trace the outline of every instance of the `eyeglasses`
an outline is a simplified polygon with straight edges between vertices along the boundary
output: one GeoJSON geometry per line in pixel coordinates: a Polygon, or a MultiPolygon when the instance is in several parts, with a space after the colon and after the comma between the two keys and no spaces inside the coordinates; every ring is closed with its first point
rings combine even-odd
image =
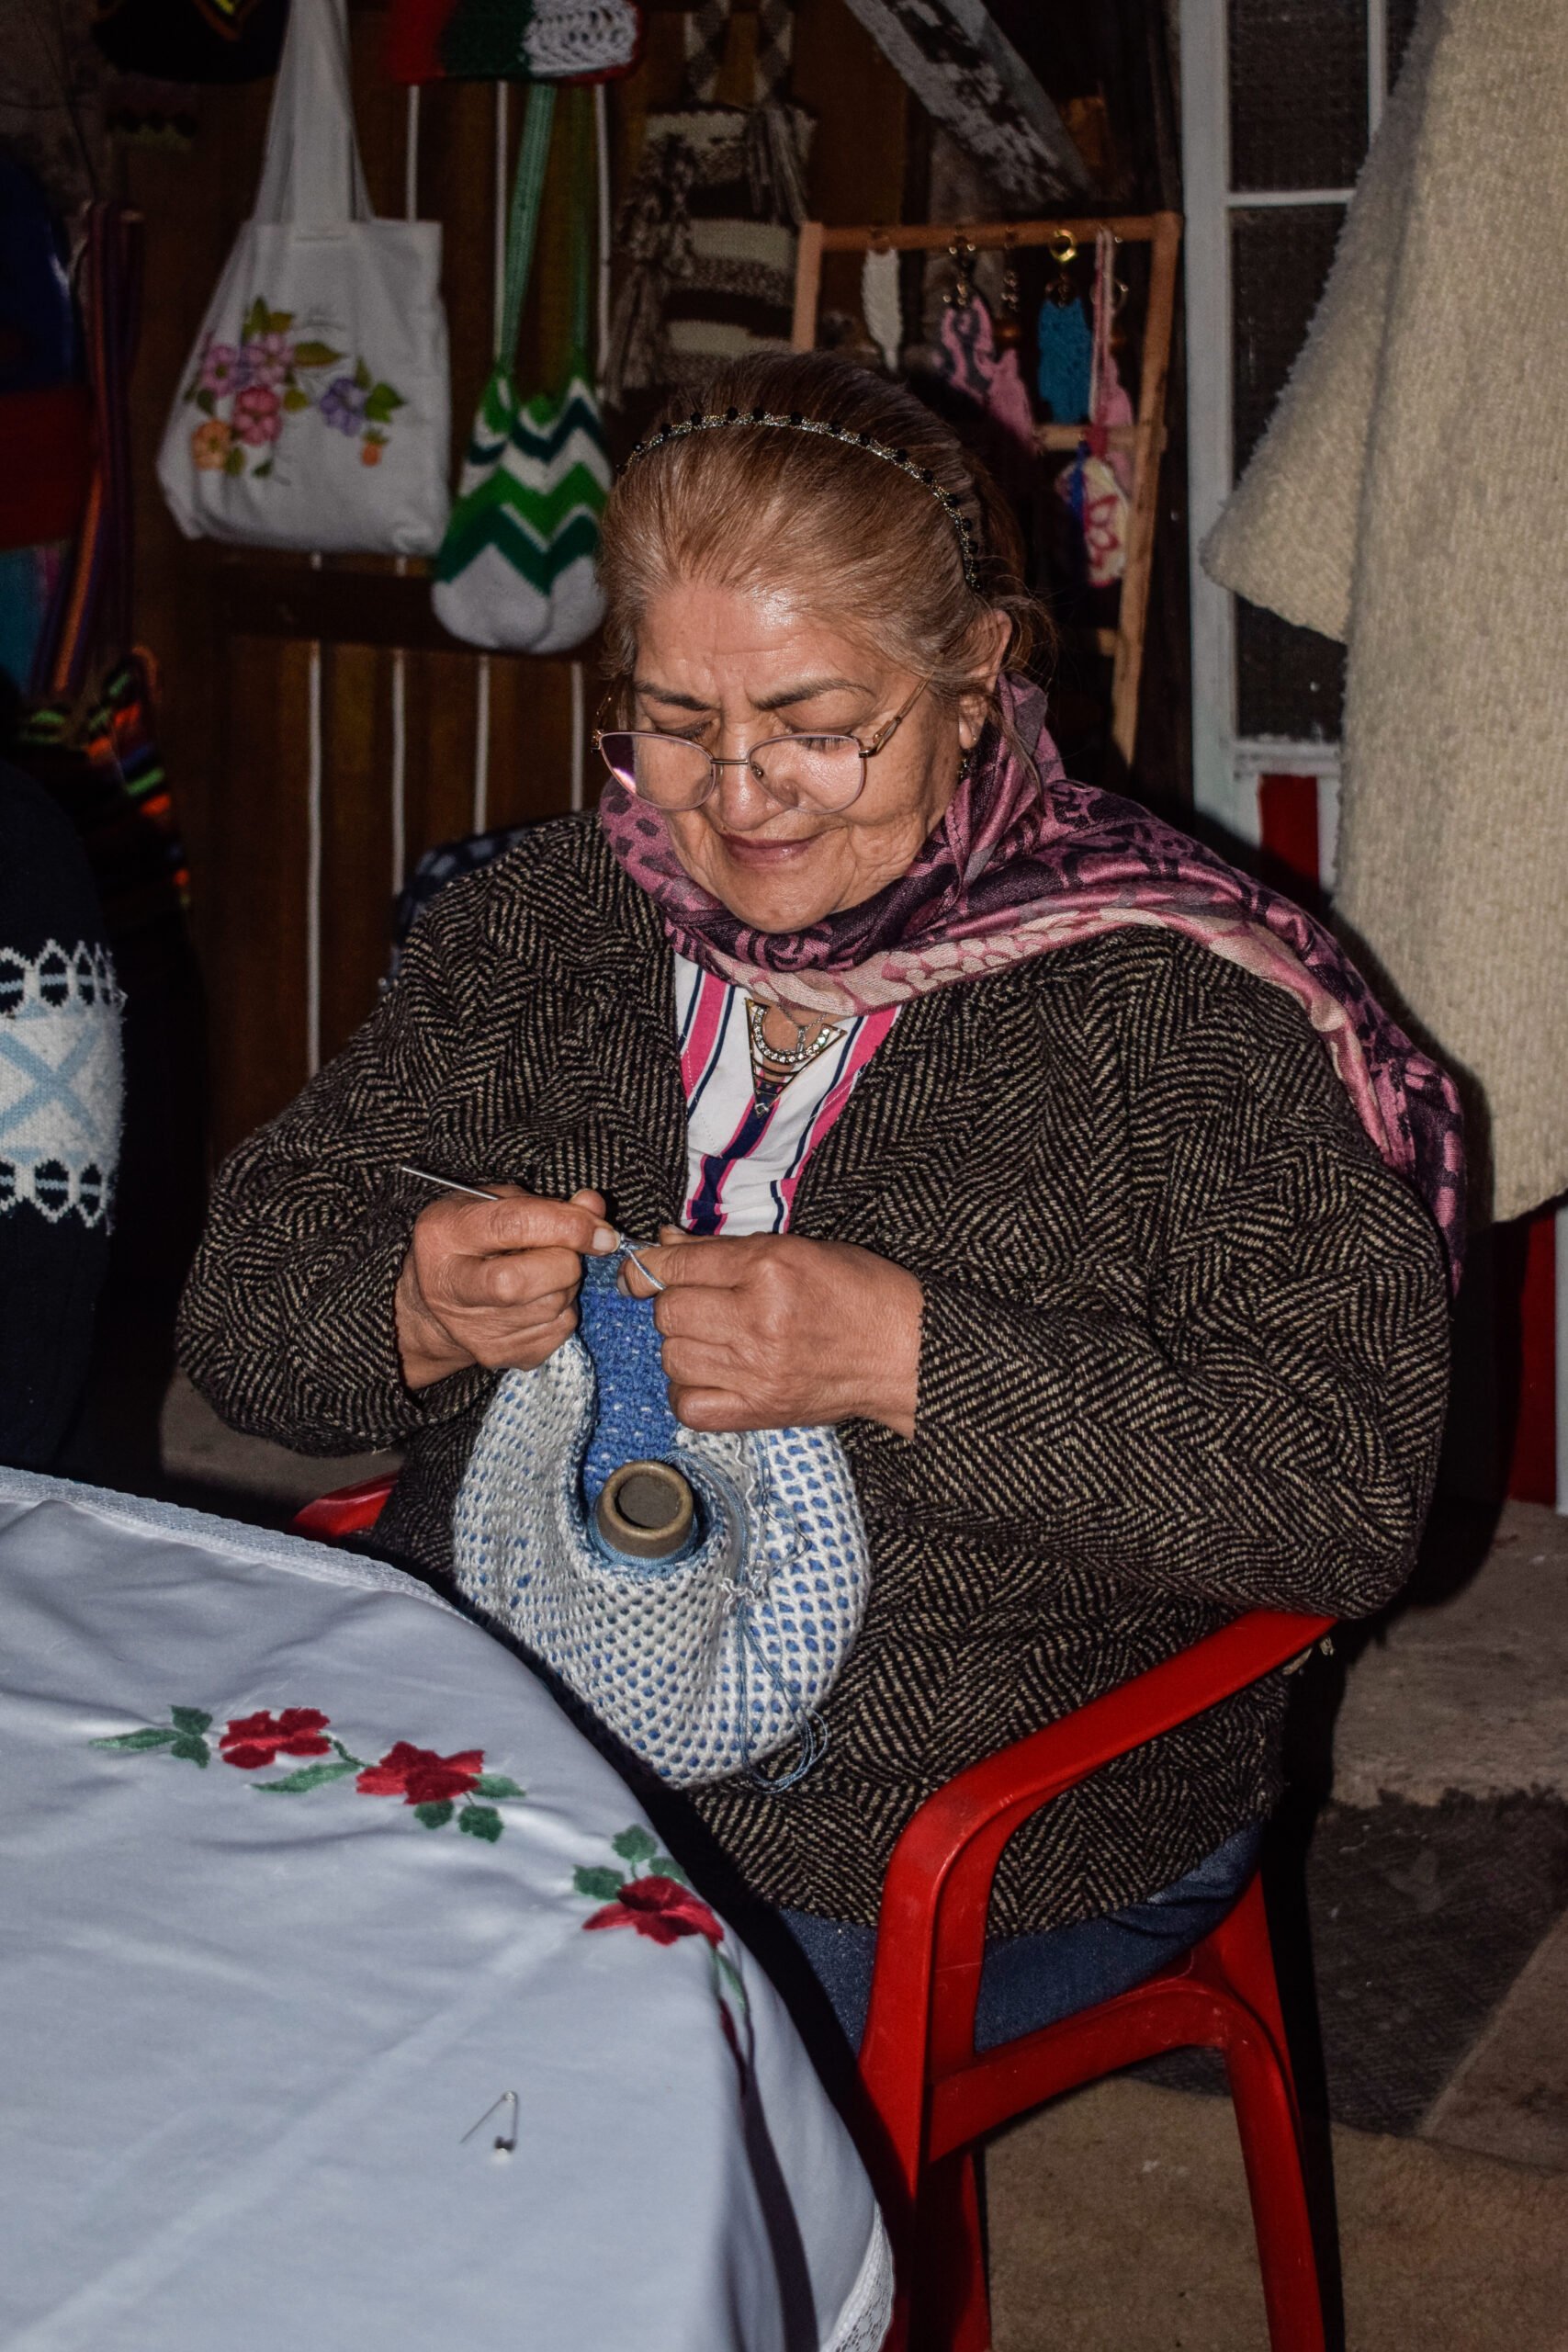
{"type": "Polygon", "coordinates": [[[719,759],[689,739],[649,730],[595,730],[593,741],[610,772],[627,789],[661,810],[673,812],[696,808],[716,791],[721,767],[746,768],[768,797],[785,808],[806,804],[830,814],[850,807],[864,788],[866,763],[885,747],[931,681],[921,680],[900,710],[867,741],[850,733],[784,735],[764,740],[738,759],[719,759]]]}

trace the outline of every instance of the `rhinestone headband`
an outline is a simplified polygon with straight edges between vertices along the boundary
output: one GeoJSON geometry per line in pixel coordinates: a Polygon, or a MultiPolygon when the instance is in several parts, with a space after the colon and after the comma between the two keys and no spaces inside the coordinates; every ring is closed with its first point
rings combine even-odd
{"type": "Polygon", "coordinates": [[[732,406],[721,413],[706,413],[695,409],[684,419],[663,426],[649,439],[634,445],[627,465],[672,441],[695,434],[739,424],[794,430],[829,437],[896,467],[930,492],[942,507],[957,535],[965,582],[972,593],[979,593],[974,528],[955,497],[938,483],[932,469],[917,465],[904,449],[887,447],[869,434],[833,423],[808,418],[800,413],[776,413],[757,407],[747,412],[732,406]]]}

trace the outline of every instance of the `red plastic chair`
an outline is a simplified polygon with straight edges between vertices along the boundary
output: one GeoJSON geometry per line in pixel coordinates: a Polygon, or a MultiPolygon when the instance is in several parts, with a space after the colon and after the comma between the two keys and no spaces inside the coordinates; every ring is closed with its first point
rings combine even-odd
{"type": "MultiPolygon", "coordinates": [[[[886,2352],[902,2352],[913,2336],[924,2352],[988,2352],[990,2330],[974,2147],[1005,2122],[1089,2082],[1174,2048],[1211,2047],[1224,2055],[1248,2181],[1272,2352],[1325,2352],[1322,2305],[1302,2157],[1299,2115],[1260,1885],[1256,1877],[1229,1917],[1179,1962],[1128,1993],[981,2054],[973,2041],[991,1884],[1006,1842],[1032,1814],[1105,1765],[1297,1658],[1332,1630],[1334,1619],[1257,1610],[1066,1718],[965,1770],[919,1809],[897,1842],[885,1883],[860,2077],[871,2108],[869,2154],[895,2241],[899,2298],[886,2352]]],[[[318,1498],[292,1522],[300,1534],[334,1538],[371,1527],[395,1481],[388,1476],[318,1498]]]]}
{"type": "Polygon", "coordinates": [[[1272,2352],[1324,2352],[1324,2320],[1302,2157],[1299,2118],[1260,1885],[1256,1878],[1231,1915],[1178,1963],[1131,1991],[1021,2039],[976,2054],[974,2028],[992,1880],[1006,1841],[1032,1813],[1103,1766],[1294,1659],[1332,1629],[1328,1617],[1258,1611],[962,1774],[920,1807],[897,1840],[885,1883],[870,2007],[860,2058],[860,2076],[880,2128],[878,2182],[898,2256],[899,2297],[890,2348],[916,2343],[945,2352],[987,2352],[990,2332],[974,2154],[975,2143],[1004,2123],[1071,2089],[1172,2048],[1210,2047],[1224,2057],[1248,2180],[1272,2352]]]}
{"type": "Polygon", "coordinates": [[[291,1532],[318,1540],[333,1540],[366,1531],[375,1524],[396,1483],[396,1474],[382,1474],[377,1477],[322,1495],[303,1507],[291,1521],[291,1532]]]}

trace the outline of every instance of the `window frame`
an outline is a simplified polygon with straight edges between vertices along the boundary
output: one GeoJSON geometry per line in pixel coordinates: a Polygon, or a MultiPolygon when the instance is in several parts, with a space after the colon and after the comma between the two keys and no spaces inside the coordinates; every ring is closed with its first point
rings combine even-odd
{"type": "MultiPolygon", "coordinates": [[[[1338,743],[1288,737],[1243,737],[1237,726],[1235,598],[1203,572],[1198,551],[1234,488],[1232,384],[1234,324],[1231,271],[1231,218],[1235,211],[1348,204],[1352,188],[1321,187],[1236,191],[1232,184],[1228,33],[1229,0],[1180,0],[1179,17],[1185,232],[1193,794],[1195,807],[1252,848],[1261,842],[1258,779],[1265,774],[1311,775],[1318,779],[1320,877],[1325,888],[1332,883],[1339,769],[1338,743]]],[[[1366,0],[1368,144],[1376,133],[1387,96],[1387,0],[1366,0]]]]}

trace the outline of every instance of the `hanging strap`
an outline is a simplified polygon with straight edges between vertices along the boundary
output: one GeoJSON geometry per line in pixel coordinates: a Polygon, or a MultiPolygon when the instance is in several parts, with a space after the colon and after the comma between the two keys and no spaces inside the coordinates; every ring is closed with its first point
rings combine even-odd
{"type": "Polygon", "coordinates": [[[1110,369],[1111,317],[1114,282],[1114,242],[1111,231],[1102,228],[1096,232],[1096,253],[1091,307],[1093,321],[1091,375],[1089,416],[1096,426],[1103,422],[1100,412],[1107,391],[1110,369]]]}
{"type": "Polygon", "coordinates": [[[754,74],[754,99],[759,106],[786,98],[792,68],[795,0],[758,0],[754,74]]]}
{"type": "Polygon", "coordinates": [[[259,223],[327,228],[373,218],[357,144],[351,97],[346,0],[292,0],[268,123],[264,165],[252,218],[259,223]]]}
{"type": "Polygon", "coordinates": [[[568,373],[581,366],[586,369],[589,358],[593,269],[594,220],[596,198],[592,94],[581,85],[568,91],[570,141],[570,199],[571,208],[570,297],[570,345],[568,373]]]}
{"type": "MultiPolygon", "coordinates": [[[[684,22],[685,59],[682,103],[715,104],[729,35],[733,0],[700,0],[700,5],[686,13],[684,22]]],[[[784,98],[792,67],[795,0],[757,0],[753,102],[759,106],[784,98]]]]}
{"type": "Polygon", "coordinates": [[[550,147],[556,101],[555,85],[533,82],[529,86],[509,221],[502,309],[497,335],[496,366],[511,369],[514,365],[520,326],[535,247],[543,187],[550,147]]]}
{"type": "Polygon", "coordinates": [[[93,400],[96,448],[88,498],[69,564],[61,578],[35,660],[34,679],[55,699],[73,698],[87,683],[91,658],[99,650],[117,662],[130,646],[133,495],[130,442],[128,385],[140,330],[142,243],[142,218],[113,202],[99,200],[88,209],[78,284],[88,379],[93,400]]]}
{"type": "Polygon", "coordinates": [[[732,0],[700,0],[700,5],[686,13],[684,19],[685,62],[682,102],[687,104],[710,104],[715,102],[729,30],[732,0]]]}

